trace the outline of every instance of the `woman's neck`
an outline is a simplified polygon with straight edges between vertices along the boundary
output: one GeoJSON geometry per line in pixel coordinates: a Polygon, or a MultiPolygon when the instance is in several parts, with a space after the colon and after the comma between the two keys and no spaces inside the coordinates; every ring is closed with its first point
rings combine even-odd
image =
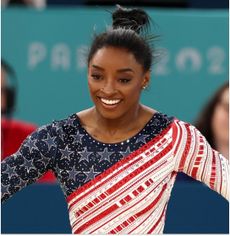
{"type": "Polygon", "coordinates": [[[99,129],[103,132],[111,133],[109,134],[112,135],[122,130],[122,132],[124,132],[133,129],[137,126],[140,121],[142,116],[143,116],[144,111],[143,107],[139,104],[137,107],[128,113],[127,113],[122,116],[115,119],[109,119],[104,117],[94,108],[92,112],[93,112],[93,116],[91,117],[94,117],[95,124],[96,126],[101,128],[99,129]]]}
{"type": "Polygon", "coordinates": [[[81,125],[85,128],[90,135],[96,139],[102,142],[110,143],[119,142],[127,139],[131,137],[140,131],[152,117],[156,111],[143,105],[140,105],[134,110],[130,114],[126,113],[126,115],[115,119],[107,119],[102,116],[98,112],[95,107],[82,111],[77,114],[81,121],[81,125]]]}

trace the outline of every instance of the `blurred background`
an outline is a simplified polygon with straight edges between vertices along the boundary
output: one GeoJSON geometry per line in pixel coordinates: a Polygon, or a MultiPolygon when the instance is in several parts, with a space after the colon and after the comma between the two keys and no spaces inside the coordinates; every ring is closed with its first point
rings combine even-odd
{"type": "MultiPolygon", "coordinates": [[[[8,62],[14,70],[14,76],[17,81],[13,87],[17,94],[14,112],[11,118],[31,123],[40,126],[62,118],[92,105],[87,88],[87,84],[85,56],[93,35],[102,31],[111,23],[110,16],[115,4],[119,4],[123,6],[142,7],[146,9],[155,23],[153,30],[160,38],[155,44],[155,49],[158,56],[153,68],[150,87],[143,93],[142,102],[162,112],[194,124],[202,110],[215,93],[229,78],[229,21],[228,0],[213,1],[207,0],[122,0],[118,1],[106,0],[2,0],[2,53],[1,57],[8,62]]],[[[2,206],[2,233],[71,233],[65,200],[60,188],[54,179],[48,178],[38,183],[30,186],[2,206]]],[[[173,190],[167,213],[165,233],[229,233],[229,223],[228,205],[226,201],[203,185],[181,176],[177,182],[173,190]]],[[[225,104],[226,113],[228,118],[228,109],[225,104]]]]}

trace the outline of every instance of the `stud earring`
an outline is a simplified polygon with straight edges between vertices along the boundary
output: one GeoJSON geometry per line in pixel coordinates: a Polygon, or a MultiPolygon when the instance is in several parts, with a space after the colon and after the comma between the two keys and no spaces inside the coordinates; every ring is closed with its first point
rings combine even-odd
{"type": "Polygon", "coordinates": [[[148,86],[149,85],[143,85],[142,89],[145,90],[148,86]]]}

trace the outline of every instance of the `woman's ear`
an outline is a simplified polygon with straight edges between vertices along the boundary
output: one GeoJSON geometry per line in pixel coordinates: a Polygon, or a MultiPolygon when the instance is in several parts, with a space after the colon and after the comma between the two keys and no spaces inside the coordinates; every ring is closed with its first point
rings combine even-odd
{"type": "Polygon", "coordinates": [[[151,75],[150,69],[149,71],[145,72],[142,83],[142,89],[146,89],[148,87],[150,80],[150,73],[151,75]]]}

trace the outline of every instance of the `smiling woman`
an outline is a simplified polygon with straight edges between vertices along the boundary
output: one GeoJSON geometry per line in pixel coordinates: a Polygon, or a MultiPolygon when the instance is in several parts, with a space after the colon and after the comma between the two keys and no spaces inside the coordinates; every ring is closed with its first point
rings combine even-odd
{"type": "MultiPolygon", "coordinates": [[[[140,123],[144,124],[150,119],[154,112],[147,112],[139,103],[141,91],[145,85],[149,82],[150,76],[149,71],[145,72],[143,71],[143,67],[138,63],[133,54],[122,48],[110,47],[107,46],[100,49],[94,55],[89,64],[88,81],[90,93],[95,106],[91,111],[95,114],[98,123],[100,121],[101,133],[102,135],[107,133],[106,130],[116,129],[118,133],[116,134],[123,140],[122,134],[126,135],[131,129],[134,134],[139,131],[134,129],[134,124],[140,120],[140,123]],[[118,120],[121,122],[116,122],[115,126],[111,128],[110,124],[106,125],[109,120],[118,120]],[[112,58],[109,61],[108,58],[112,58]]],[[[93,121],[89,120],[89,124],[91,125],[93,121]]],[[[88,116],[92,117],[89,110],[88,116]]],[[[79,116],[81,118],[80,113],[79,116]]]]}
{"type": "Polygon", "coordinates": [[[163,233],[167,206],[177,173],[181,171],[204,183],[227,199],[229,191],[229,184],[228,161],[219,153],[212,149],[202,134],[193,126],[174,117],[170,117],[140,103],[141,92],[150,83],[150,73],[154,50],[150,46],[154,37],[148,33],[150,19],[146,12],[140,9],[126,9],[118,6],[113,15],[113,24],[112,28],[95,37],[88,55],[88,84],[91,97],[94,103],[93,107],[76,113],[61,121],[56,121],[40,128],[25,140],[18,152],[6,159],[2,164],[2,200],[6,200],[22,188],[35,181],[48,170],[52,170],[59,180],[68,204],[70,221],[73,233],[82,234],[152,234],[163,233]]]}

